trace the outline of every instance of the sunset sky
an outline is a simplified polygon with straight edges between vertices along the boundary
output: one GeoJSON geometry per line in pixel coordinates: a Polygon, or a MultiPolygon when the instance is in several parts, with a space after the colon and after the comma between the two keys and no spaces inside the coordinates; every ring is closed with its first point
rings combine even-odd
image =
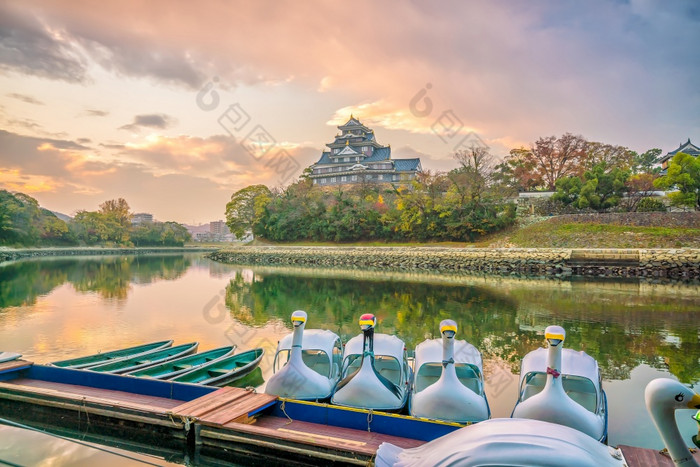
{"type": "Polygon", "coordinates": [[[135,212],[150,212],[158,219],[197,224],[223,218],[225,205],[233,192],[250,184],[287,185],[316,160],[351,113],[373,129],[380,144],[391,144],[393,157],[421,157],[424,170],[449,170],[456,165],[450,155],[462,139],[479,137],[499,159],[511,149],[534,142],[538,137],[573,132],[590,140],[623,145],[640,152],[658,146],[665,154],[689,138],[700,143],[700,1],[625,1],[320,2],[213,1],[31,1],[0,2],[0,188],[31,194],[46,208],[72,215],[79,209],[94,210],[105,200],[124,196],[135,212]]]}

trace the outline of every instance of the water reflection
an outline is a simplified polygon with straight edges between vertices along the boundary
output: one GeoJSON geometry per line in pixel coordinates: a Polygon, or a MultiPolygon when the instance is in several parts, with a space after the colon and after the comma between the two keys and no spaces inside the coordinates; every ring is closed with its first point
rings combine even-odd
{"type": "Polygon", "coordinates": [[[461,336],[481,349],[486,358],[496,358],[508,363],[510,371],[517,373],[523,355],[541,346],[544,327],[555,323],[567,328],[567,346],[585,351],[598,360],[604,377],[608,379],[628,379],[632,369],[642,364],[661,369],[667,369],[685,383],[694,383],[700,379],[697,314],[700,304],[697,292],[673,286],[652,286],[652,298],[640,283],[606,283],[547,281],[520,279],[483,279],[471,277],[447,278],[449,283],[419,282],[411,275],[395,275],[388,281],[386,275],[354,271],[302,271],[292,268],[269,268],[265,270],[241,270],[234,273],[226,289],[226,304],[235,320],[250,326],[261,326],[275,317],[286,323],[291,311],[301,308],[309,313],[309,326],[334,330],[345,340],[357,334],[356,318],[362,313],[372,312],[379,318],[378,332],[399,335],[411,350],[424,339],[438,336],[438,322],[446,318],[457,320],[461,336]],[[315,277],[330,274],[338,277],[315,277]]]}
{"type": "MultiPolygon", "coordinates": [[[[486,388],[494,417],[509,416],[516,399],[520,360],[528,352],[543,345],[543,330],[552,323],[567,328],[567,347],[584,350],[599,361],[610,400],[610,442],[660,448],[662,444],[644,408],[643,388],[654,377],[674,375],[688,385],[700,383],[700,345],[698,336],[700,312],[700,286],[688,284],[656,284],[645,282],[605,282],[546,280],[523,278],[307,268],[252,268],[214,263],[196,254],[179,255],[58,258],[0,264],[0,349],[23,353],[30,360],[40,363],[171,338],[180,343],[197,340],[203,350],[237,343],[240,351],[263,346],[268,354],[256,372],[243,384],[260,388],[270,375],[275,342],[291,330],[288,319],[292,311],[303,308],[309,315],[309,328],[326,328],[338,333],[345,341],[358,333],[357,317],[364,312],[373,312],[379,319],[378,331],[399,335],[411,350],[426,337],[438,337],[438,322],[449,317],[459,322],[460,334],[483,352],[486,388]]],[[[684,434],[697,430],[690,417],[680,417],[684,434]]]]}
{"type": "Polygon", "coordinates": [[[97,292],[102,298],[122,300],[126,299],[132,284],[146,284],[159,280],[173,280],[179,278],[190,266],[191,258],[183,255],[141,256],[120,256],[47,259],[15,262],[0,268],[0,309],[15,306],[34,305],[38,296],[45,295],[66,282],[70,283],[77,292],[97,292]]]}

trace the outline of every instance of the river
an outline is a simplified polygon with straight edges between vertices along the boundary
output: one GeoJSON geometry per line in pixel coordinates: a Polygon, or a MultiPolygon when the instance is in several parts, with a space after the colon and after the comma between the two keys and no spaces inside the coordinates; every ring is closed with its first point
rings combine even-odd
{"type": "MultiPolygon", "coordinates": [[[[361,313],[372,312],[378,317],[377,332],[399,335],[411,350],[426,337],[438,337],[438,322],[449,317],[459,323],[458,337],[473,343],[483,353],[486,391],[494,418],[509,416],[516,400],[520,358],[530,351],[544,345],[543,330],[550,324],[559,324],[567,330],[566,347],[585,351],[599,361],[609,405],[609,443],[656,448],[664,447],[644,407],[643,387],[655,377],[673,377],[697,389],[700,382],[700,287],[696,284],[657,284],[638,282],[560,280],[489,276],[455,276],[293,268],[243,267],[212,262],[199,254],[174,254],[155,256],[80,257],[26,260],[0,265],[0,350],[21,352],[27,360],[42,363],[165,339],[174,339],[176,344],[198,341],[200,351],[233,343],[241,350],[262,346],[267,353],[261,364],[263,380],[270,376],[276,341],[290,331],[289,315],[298,308],[308,312],[307,328],[327,328],[339,334],[344,342],[359,332],[357,320],[361,313]]],[[[687,443],[697,430],[689,410],[677,417],[687,443]]]]}

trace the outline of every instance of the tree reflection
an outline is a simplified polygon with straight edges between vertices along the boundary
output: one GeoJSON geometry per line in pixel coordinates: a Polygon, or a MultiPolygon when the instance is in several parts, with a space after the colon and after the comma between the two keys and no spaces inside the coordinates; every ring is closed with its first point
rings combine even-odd
{"type": "Polygon", "coordinates": [[[668,370],[685,383],[699,381],[698,359],[700,352],[693,309],[697,309],[697,298],[692,293],[666,296],[640,292],[638,283],[615,287],[540,281],[505,282],[494,280],[490,286],[486,280],[480,284],[449,285],[395,280],[366,280],[359,272],[357,278],[333,278],[270,272],[261,273],[245,270],[236,272],[226,289],[226,304],[235,319],[248,326],[263,326],[274,319],[286,323],[292,310],[303,309],[309,314],[308,327],[334,330],[345,341],[359,332],[355,321],[360,314],[370,312],[378,317],[378,332],[399,335],[411,350],[425,338],[438,337],[438,322],[449,317],[459,324],[459,336],[479,347],[485,359],[497,358],[506,362],[512,372],[518,374],[521,357],[544,344],[543,333],[545,326],[557,323],[567,330],[567,347],[585,351],[598,360],[604,379],[629,379],[631,370],[643,363],[668,370]]]}
{"type": "Polygon", "coordinates": [[[181,276],[190,265],[191,259],[183,255],[139,256],[128,255],[93,258],[63,258],[57,259],[20,261],[0,267],[0,313],[4,307],[33,305],[38,297],[50,293],[53,289],[67,282],[72,284],[77,292],[97,292],[102,298],[122,300],[126,298],[132,283],[145,284],[160,280],[174,280],[181,276]]]}

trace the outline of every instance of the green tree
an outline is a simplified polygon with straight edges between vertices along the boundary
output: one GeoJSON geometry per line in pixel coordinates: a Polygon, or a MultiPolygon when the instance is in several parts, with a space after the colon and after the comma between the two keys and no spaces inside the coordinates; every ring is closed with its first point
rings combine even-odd
{"type": "Polygon", "coordinates": [[[629,176],[629,172],[618,167],[608,170],[608,166],[606,162],[600,162],[584,174],[584,178],[585,182],[579,193],[579,198],[577,202],[577,207],[581,209],[590,208],[600,211],[606,210],[619,204],[625,190],[625,183],[629,176]]]}
{"type": "Polygon", "coordinates": [[[238,191],[233,194],[230,201],[226,204],[226,214],[227,224],[232,233],[238,238],[242,238],[248,231],[252,231],[257,221],[263,214],[265,207],[270,201],[271,191],[264,185],[252,185],[238,191]]]}
{"type": "Polygon", "coordinates": [[[660,167],[654,167],[662,152],[662,149],[654,148],[646,151],[640,154],[635,153],[632,169],[633,173],[638,174],[643,173],[656,174],[660,171],[660,167]]]}
{"type": "Polygon", "coordinates": [[[671,160],[667,168],[667,174],[659,178],[654,181],[654,186],[663,190],[675,189],[679,190],[668,195],[672,205],[688,207],[695,210],[700,210],[700,158],[684,153],[677,153],[671,160]]]}
{"type": "Polygon", "coordinates": [[[110,241],[119,244],[128,244],[130,239],[129,235],[129,231],[131,227],[131,220],[132,216],[130,212],[128,203],[122,197],[115,200],[108,200],[101,204],[99,213],[102,217],[107,230],[105,236],[104,241],[110,241]]]}

